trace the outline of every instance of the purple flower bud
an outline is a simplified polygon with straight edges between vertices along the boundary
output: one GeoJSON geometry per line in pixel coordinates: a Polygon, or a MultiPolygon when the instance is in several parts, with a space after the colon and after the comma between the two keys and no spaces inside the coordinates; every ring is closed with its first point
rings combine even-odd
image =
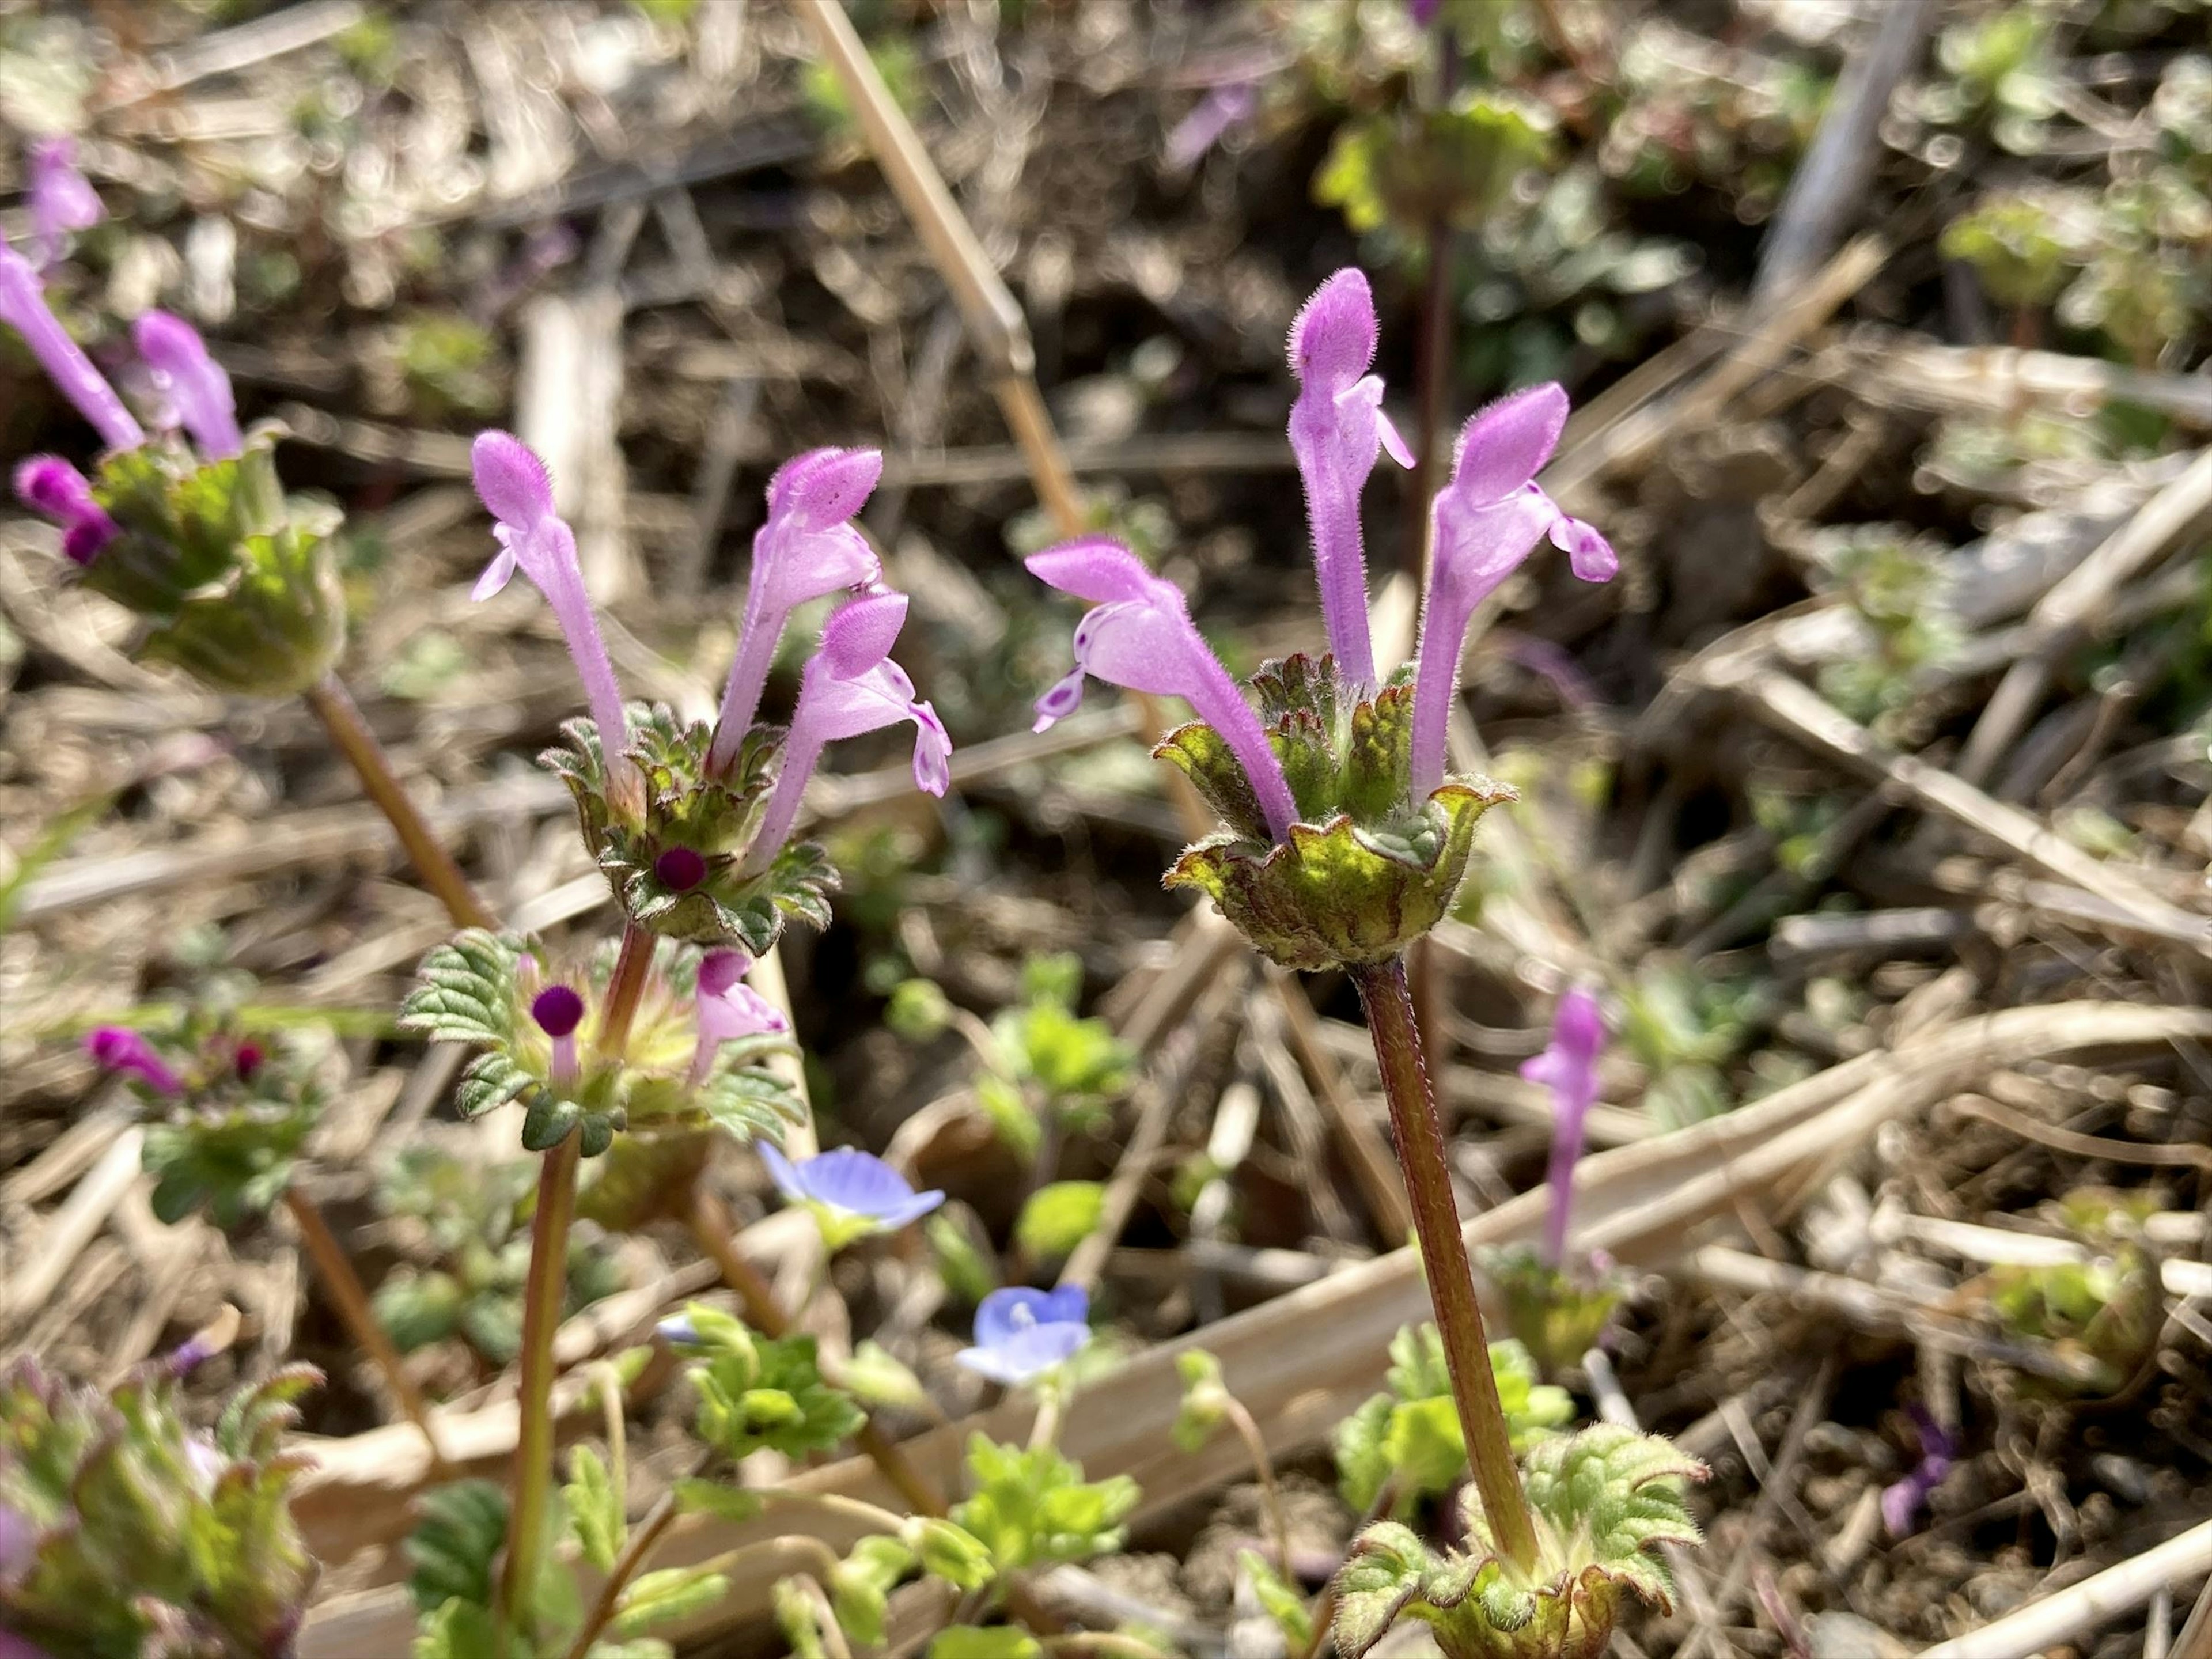
{"type": "Polygon", "coordinates": [[[739,643],[722,701],[708,764],[717,773],[727,768],[755,718],[769,672],[789,614],[797,606],[842,590],[865,587],[881,580],[881,565],[864,537],[850,524],[881,477],[882,455],[876,450],[823,448],[795,456],[776,472],[767,489],[768,518],[756,536],[739,643]]]}
{"type": "Polygon", "coordinates": [[[15,493],[27,506],[55,520],[63,529],[63,552],[71,562],[81,566],[88,564],[121,532],[118,524],[94,499],[89,483],[73,465],[58,457],[43,455],[28,458],[18,466],[15,477],[15,493]]]}
{"type": "Polygon", "coordinates": [[[135,448],[145,442],[143,431],[116,392],[47,307],[40,280],[29,264],[12,250],[0,246],[0,321],[16,330],[53,383],[100,434],[105,445],[112,451],[135,448]]]}
{"type": "Polygon", "coordinates": [[[174,1097],[185,1093],[185,1082],[140,1033],[125,1027],[104,1026],[94,1030],[85,1037],[84,1048],[94,1062],[106,1071],[133,1076],[159,1094],[174,1097]]]}
{"type": "Polygon", "coordinates": [[[826,744],[910,720],[916,728],[912,771],[917,788],[941,797],[950,783],[951,740],[930,702],[917,700],[911,679],[887,655],[904,623],[909,601],[903,594],[881,591],[846,603],[825,623],[819,648],[805,669],[779,772],[746,860],[749,873],[765,869],[792,830],[805,787],[826,744]]]}
{"type": "Polygon", "coordinates": [[[585,1015],[585,1002],[580,993],[567,985],[553,984],[538,992],[531,1005],[532,1018],[551,1041],[550,1080],[558,1087],[572,1086],[578,1072],[577,1044],[574,1035],[585,1015]]]}
{"type": "Polygon", "coordinates": [[[959,1364],[1007,1387],[1019,1387],[1054,1370],[1074,1356],[1090,1340],[1088,1294],[1082,1286],[1072,1285],[1048,1292],[1020,1286],[991,1291],[978,1306],[973,1330],[973,1345],[957,1354],[959,1364]]]}
{"type": "Polygon", "coordinates": [[[29,149],[29,209],[42,264],[51,264],[60,258],[67,234],[96,224],[105,214],[102,201],[76,166],[76,143],[70,137],[58,136],[33,142],[29,149]]]}
{"type": "Polygon", "coordinates": [[[204,456],[212,460],[236,458],[244,449],[231,384],[226,373],[213,361],[200,334],[183,319],[157,309],[143,314],[132,326],[137,351],[151,370],[155,384],[204,456]]]}
{"type": "Polygon", "coordinates": [[[757,1150],[774,1182],[789,1201],[814,1209],[830,1249],[835,1249],[869,1233],[895,1230],[939,1207],[945,1195],[937,1189],[918,1193],[893,1167],[866,1152],[843,1147],[794,1163],[772,1144],[763,1140],[757,1150]]]}
{"type": "Polygon", "coordinates": [[[1466,635],[1477,606],[1513,572],[1546,534],[1569,556],[1574,573],[1583,580],[1606,581],[1618,570],[1611,548],[1593,527],[1567,517],[1534,480],[1556,445],[1568,411],[1566,394],[1555,384],[1515,393],[1477,413],[1462,429],[1451,480],[1433,503],[1433,563],[1421,623],[1412,740],[1412,785],[1417,801],[1442,785],[1446,769],[1446,732],[1466,635]]]}
{"type": "Polygon", "coordinates": [[[1255,82],[1243,80],[1213,87],[1169,134],[1164,145],[1165,158],[1175,168],[1187,168],[1200,161],[1229,131],[1249,122],[1257,110],[1259,88],[1255,82]]]}
{"type": "Polygon", "coordinates": [[[619,687],[584,583],[573,531],[555,512],[551,482],[543,460],[517,439],[502,430],[480,432],[472,447],[472,469],[478,495],[496,521],[494,534],[501,550],[477,582],[473,597],[481,601],[501,591],[519,566],[544,596],[556,615],[586,691],[607,768],[611,775],[627,743],[627,725],[619,687]]]}
{"type": "Polygon", "coordinates": [[[693,1087],[704,1081],[722,1044],[742,1037],[789,1033],[790,1022],[775,1005],[742,981],[752,963],[744,954],[733,949],[708,951],[698,969],[696,1007],[696,1045],[690,1078],[693,1087]]]}
{"type": "Polygon", "coordinates": [[[687,892],[695,888],[705,878],[707,869],[706,859],[696,850],[686,847],[678,846],[666,848],[655,859],[654,868],[657,879],[672,892],[687,892]]]}
{"type": "Polygon", "coordinates": [[[266,1060],[265,1050],[258,1044],[250,1041],[240,1041],[233,1052],[232,1062],[235,1073],[241,1081],[251,1082],[266,1060]]]}
{"type": "Polygon", "coordinates": [[[1922,1457],[1903,1479],[1884,1488],[1879,1503],[1885,1524],[1892,1537],[1903,1538],[1914,1531],[1917,1517],[1929,1494],[1952,1471],[1958,1449],[1957,1440],[1923,1408],[1916,1405],[1911,1410],[1922,1445],[1922,1457]]]}
{"type": "Polygon", "coordinates": [[[1567,991],[1558,1003],[1550,1044],[1520,1068],[1522,1078],[1550,1089],[1553,1100],[1553,1137],[1547,1173],[1550,1206],[1546,1235],[1547,1257],[1555,1269],[1564,1264],[1575,1168],[1583,1151],[1585,1121],[1597,1094],[1596,1062],[1606,1039],[1603,1015],[1593,994],[1578,986],[1567,991]]]}
{"type": "Polygon", "coordinates": [[[1302,386],[1289,418],[1289,435],[1304,484],[1313,540],[1316,577],[1329,645],[1346,682],[1364,690],[1374,686],[1376,675],[1369,622],[1359,498],[1380,453],[1386,447],[1401,465],[1412,466],[1413,456],[1381,409],[1382,380],[1366,373],[1375,355],[1379,331],[1369,283],[1358,268],[1345,268],[1323,283],[1297,316],[1289,335],[1289,362],[1302,386]]]}
{"type": "Polygon", "coordinates": [[[1075,669],[1036,702],[1039,732],[1078,708],[1085,674],[1133,691],[1182,697],[1221,737],[1242,764],[1276,841],[1284,841],[1297,814],[1289,786],[1258,717],[1193,623],[1180,589],[1152,574],[1126,547],[1107,538],[1068,543],[1030,556],[1027,568],[1049,586],[1094,604],[1078,624],[1074,637],[1075,669]]]}

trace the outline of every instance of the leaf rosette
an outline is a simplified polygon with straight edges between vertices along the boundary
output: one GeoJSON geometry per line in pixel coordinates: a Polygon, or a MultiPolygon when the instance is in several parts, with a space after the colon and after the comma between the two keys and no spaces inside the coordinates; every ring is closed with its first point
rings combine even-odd
{"type": "Polygon", "coordinates": [[[1345,1659],[1362,1659],[1399,1619],[1411,1617],[1429,1624],[1446,1659],[1597,1659],[1607,1649],[1626,1595],[1632,1594],[1664,1612],[1672,1609],[1673,1582],[1654,1548],[1663,1543],[1695,1544],[1701,1534],[1685,1507],[1683,1484],[1705,1478],[1705,1468],[1664,1439],[1613,1425],[1598,1425],[1569,1436],[1539,1441],[1524,1457],[1524,1487],[1538,1541],[1537,1560],[1524,1572],[1499,1553],[1478,1498],[1471,1491],[1462,1503],[1469,1548],[1463,1553],[1437,1553],[1407,1526],[1384,1521],[1362,1533],[1336,1580],[1335,1642],[1345,1659]]]}

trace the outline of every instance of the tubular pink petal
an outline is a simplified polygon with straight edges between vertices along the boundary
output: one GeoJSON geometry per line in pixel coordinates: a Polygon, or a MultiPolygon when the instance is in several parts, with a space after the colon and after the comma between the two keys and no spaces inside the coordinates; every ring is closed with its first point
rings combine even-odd
{"type": "Polygon", "coordinates": [[[1329,645],[1346,682],[1363,690],[1376,683],[1365,580],[1359,498],[1385,442],[1382,379],[1367,374],[1376,344],[1377,325],[1367,279],[1354,268],[1330,276],[1308,301],[1290,332],[1290,359],[1302,386],[1289,418],[1288,434],[1304,486],[1313,544],[1316,581],[1329,645]]]}
{"type": "Polygon", "coordinates": [[[200,334],[182,319],[159,310],[144,313],[133,325],[133,337],[139,353],[152,371],[154,380],[203,454],[211,459],[230,459],[242,453],[243,443],[235,413],[234,394],[227,374],[212,359],[200,334]]]}
{"type": "Polygon", "coordinates": [[[1374,360],[1380,331],[1368,279],[1358,267],[1344,267],[1326,279],[1307,300],[1292,323],[1288,337],[1289,366],[1303,384],[1317,385],[1333,394],[1362,376],[1374,360]]]}
{"type": "Polygon", "coordinates": [[[1498,501],[1531,482],[1552,455],[1570,410],[1567,395],[1558,384],[1545,384],[1509,395],[1479,410],[1464,426],[1455,459],[1453,484],[1471,501],[1498,501]]]}
{"type": "Polygon", "coordinates": [[[818,650],[836,678],[854,678],[885,660],[902,629],[909,606],[908,596],[893,591],[855,599],[842,606],[824,622],[818,650]]]}
{"type": "Polygon", "coordinates": [[[1548,534],[1553,544],[1569,555],[1571,569],[1579,579],[1591,582],[1606,582],[1618,574],[1619,558],[1603,535],[1586,522],[1562,514],[1552,526],[1548,534]]]}
{"type": "Polygon", "coordinates": [[[694,1088],[705,1080],[723,1043],[743,1037],[789,1033],[790,1022],[775,1005],[742,981],[752,965],[750,957],[732,949],[709,951],[700,964],[694,1011],[697,1038],[689,1078],[694,1088]]]}
{"type": "Polygon", "coordinates": [[[1032,730],[1040,733],[1077,711],[1080,705],[1086,673],[1085,668],[1079,664],[1036,700],[1033,707],[1036,717],[1032,730]]]}
{"type": "Polygon", "coordinates": [[[1030,556],[1024,562],[1031,574],[1054,589],[1095,604],[1149,599],[1164,583],[1125,545],[1106,538],[1091,538],[1063,544],[1030,556]]]}
{"type": "Polygon", "coordinates": [[[771,479],[768,493],[770,514],[787,516],[800,529],[819,529],[848,521],[860,511],[879,481],[884,465],[881,452],[870,448],[824,448],[805,453],[787,461],[771,479]]]}
{"type": "Polygon", "coordinates": [[[36,141],[29,149],[30,213],[43,264],[51,264],[59,258],[67,234],[90,228],[104,216],[105,208],[100,198],[76,165],[76,143],[71,137],[58,136],[36,141]]]}
{"type": "Polygon", "coordinates": [[[58,457],[37,455],[19,465],[15,480],[17,495],[28,505],[57,521],[64,530],[63,546],[65,556],[79,566],[88,564],[120,532],[119,526],[94,498],[88,482],[74,465],[58,457]]]}
{"type": "Polygon", "coordinates": [[[916,702],[912,708],[916,731],[912,770],[918,789],[940,799],[947,793],[951,782],[950,763],[951,745],[948,732],[929,702],[916,702]]]}
{"type": "Polygon", "coordinates": [[[556,514],[555,500],[550,472],[542,459],[509,432],[489,428],[478,434],[471,446],[471,470],[475,487],[487,510],[501,523],[525,532],[556,514]]]}
{"type": "Polygon", "coordinates": [[[1554,1133],[1547,1170],[1549,1204],[1546,1238],[1547,1259],[1555,1268],[1563,1263],[1571,1205],[1574,1170],[1582,1152],[1585,1121],[1597,1095],[1596,1066],[1606,1036],[1602,1012],[1593,993],[1577,986],[1564,994],[1557,1008],[1549,1046],[1520,1068],[1522,1078],[1548,1088],[1553,1096],[1554,1133]]]}
{"type": "Polygon", "coordinates": [[[16,329],[52,381],[100,435],[106,447],[113,451],[137,448],[145,442],[145,433],[115,392],[48,307],[39,276],[21,256],[0,244],[0,322],[16,329]]]}

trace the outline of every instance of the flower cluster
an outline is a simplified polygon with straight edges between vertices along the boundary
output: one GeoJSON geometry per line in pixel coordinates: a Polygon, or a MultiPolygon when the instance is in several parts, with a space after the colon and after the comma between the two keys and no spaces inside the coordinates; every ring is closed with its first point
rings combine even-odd
{"type": "Polygon", "coordinates": [[[233,1227],[267,1209],[285,1190],[325,1101],[311,1054],[304,1047],[270,1047],[236,1031],[219,1015],[196,1012],[155,1036],[121,1026],[100,1026],[85,1037],[86,1052],[102,1069],[127,1080],[148,1112],[143,1165],[155,1181],[150,1203],[157,1217],[170,1224],[203,1210],[218,1226],[233,1227]]]}
{"type": "Polygon", "coordinates": [[[582,579],[573,532],[556,512],[551,482],[541,460],[509,434],[484,432],[473,447],[477,488],[495,518],[499,551],[476,588],[480,599],[499,591],[519,568],[553,606],[586,691],[591,717],[566,727],[567,744],[544,757],[574,793],[586,839],[629,920],[662,935],[765,954],[788,915],[823,922],[836,877],[815,846],[791,842],[806,785],[828,744],[905,721],[915,725],[914,775],[918,787],[941,795],[949,783],[950,743],[940,720],[890,655],[908,614],[905,597],[881,588],[879,563],[852,521],[880,475],[876,451],[823,449],[800,455],[777,471],[768,489],[769,517],[757,537],[740,640],[717,720],[685,726],[665,708],[627,709],[582,579]],[[792,614],[799,605],[842,594],[805,671],[788,728],[756,723],[769,669],[792,614]]]}
{"type": "Polygon", "coordinates": [[[1328,655],[1268,665],[1251,683],[1258,711],[1198,634],[1182,593],[1115,542],[1079,540],[1031,556],[1028,566],[1046,584],[1091,604],[1075,632],[1075,669],[1037,702],[1040,730],[1075,710],[1086,675],[1131,690],[1186,699],[1200,719],[1169,734],[1155,752],[1181,767],[1223,817],[1224,831],[1190,847],[1166,879],[1207,892],[1261,951],[1283,966],[1310,970],[1386,961],[1444,915],[1465,873],[1476,818],[1510,791],[1485,779],[1449,776],[1446,732],[1462,655],[1476,610],[1547,536],[1584,580],[1609,580],[1617,564],[1603,537],[1564,513],[1535,481],[1565,422],[1566,395],[1554,385],[1520,392],[1476,414],[1461,434],[1452,477],[1433,503],[1434,556],[1416,664],[1381,684],[1375,663],[1366,599],[1358,497],[1380,455],[1412,460],[1382,408],[1382,381],[1370,372],[1379,331],[1364,276],[1346,269],[1321,285],[1291,329],[1288,355],[1302,387],[1290,418],[1290,438],[1304,485],[1328,655]]]}
{"type": "MultiPolygon", "coordinates": [[[[50,307],[39,270],[19,252],[0,246],[0,323],[15,330],[52,381],[100,436],[105,449],[90,478],[67,459],[47,454],[26,459],[15,474],[17,495],[61,528],[63,550],[85,585],[135,611],[146,623],[145,651],[180,665],[216,690],[276,696],[296,692],[322,679],[343,645],[344,611],[328,543],[337,517],[329,507],[286,497],[273,462],[279,429],[269,423],[241,433],[228,380],[190,325],[159,310],[141,315],[131,331],[138,357],[158,398],[151,435],[50,307]]],[[[67,150],[48,146],[34,157],[33,212],[43,258],[54,258],[63,235],[96,219],[98,201],[70,165],[67,150]]]]}
{"type": "Polygon", "coordinates": [[[586,1156],[605,1152],[619,1128],[638,1127],[690,1135],[717,1126],[743,1139],[775,1132],[802,1111],[787,1083],[760,1062],[787,1042],[788,1021],[742,980],[749,963],[740,953],[664,944],[653,955],[630,1024],[617,1044],[582,1041],[617,965],[607,955],[586,967],[556,966],[534,941],[468,929],[430,953],[403,1012],[403,1024],[430,1038],[471,1042],[481,1049],[463,1075],[456,1103],[471,1118],[512,1100],[526,1105],[522,1144],[531,1151],[546,1151],[580,1129],[586,1156]]]}

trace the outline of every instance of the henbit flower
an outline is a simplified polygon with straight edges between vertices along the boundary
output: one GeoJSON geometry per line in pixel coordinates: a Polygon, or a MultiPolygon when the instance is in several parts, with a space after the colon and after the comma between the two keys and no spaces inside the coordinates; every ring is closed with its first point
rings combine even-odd
{"type": "Polygon", "coordinates": [[[701,962],[697,975],[695,1021],[697,1037],[690,1077],[693,1087],[704,1081],[723,1043],[746,1036],[788,1034],[790,1021],[774,1004],[743,981],[752,963],[744,953],[734,950],[709,951],[701,962]]]}
{"type": "Polygon", "coordinates": [[[1027,568],[1048,586],[1092,603],[1074,632],[1075,669],[1036,699],[1035,731],[1042,732],[1079,707],[1085,674],[1133,691],[1181,696],[1223,738],[1243,768],[1276,842],[1285,841],[1297,813],[1286,778],[1256,714],[1192,622],[1183,594],[1173,583],[1155,576],[1128,549],[1108,538],[1090,538],[1062,544],[1028,557],[1027,568]]]}
{"type": "Polygon", "coordinates": [[[955,1356],[960,1364],[1006,1387],[1018,1387],[1056,1370],[1079,1352],[1090,1340],[1088,1293],[1080,1285],[1069,1285],[1049,1292],[1023,1287],[1003,1288],[988,1294],[978,1306],[973,1329],[973,1345],[955,1356]]]}
{"type": "Polygon", "coordinates": [[[138,447],[145,442],[145,433],[114,390],[49,308],[39,275],[20,254],[0,245],[0,321],[16,330],[53,383],[96,430],[107,447],[118,451],[138,447]]]}
{"type": "Polygon", "coordinates": [[[1603,537],[1589,525],[1567,516],[1534,480],[1555,447],[1569,409],[1566,393],[1550,383],[1514,394],[1475,414],[1462,429],[1455,459],[1454,476],[1434,502],[1432,568],[1421,622],[1412,736],[1412,787],[1417,801],[1441,786],[1446,769],[1446,732],[1467,632],[1477,606],[1522,563],[1544,536],[1568,554],[1575,574],[1585,581],[1607,581],[1618,570],[1617,558],[1603,537]]]}
{"type": "Polygon", "coordinates": [[[42,455],[28,458],[18,465],[15,477],[15,494],[28,506],[56,521],[63,528],[63,552],[73,563],[87,565],[120,532],[120,527],[94,498],[88,480],[73,465],[58,456],[42,455]]]}
{"type": "Polygon", "coordinates": [[[1568,990],[1559,1001],[1548,1047],[1520,1067],[1522,1079],[1548,1088],[1553,1098],[1553,1136],[1547,1172],[1549,1207],[1546,1238],[1546,1257],[1555,1269],[1564,1264],[1575,1168],[1583,1151],[1585,1120],[1597,1094],[1596,1062],[1606,1036],[1603,1016],[1595,995],[1577,986],[1568,990]]]}
{"type": "Polygon", "coordinates": [[[1386,449],[1401,465],[1411,467],[1414,459],[1381,408],[1384,382],[1369,372],[1377,346],[1378,325],[1368,280],[1358,268],[1345,268],[1326,280],[1306,302],[1291,325],[1288,341],[1289,365],[1302,384],[1289,419],[1288,433],[1305,491],[1319,592],[1328,642],[1343,679],[1363,695],[1376,685],[1359,507],[1360,495],[1380,453],[1386,449]]]}
{"type": "Polygon", "coordinates": [[[1168,135],[1164,146],[1165,158],[1173,167],[1188,168],[1205,155],[1228,131],[1249,121],[1258,107],[1259,88],[1255,81],[1239,80],[1212,87],[1168,135]]]}
{"type": "Polygon", "coordinates": [[[556,983],[539,991],[531,1001],[531,1017],[552,1042],[551,1080],[557,1087],[572,1087],[578,1073],[578,1047],[574,1035],[586,1012],[583,997],[571,987],[556,983]]]}
{"type": "Polygon", "coordinates": [[[186,1088],[183,1079],[161,1057],[141,1034],[126,1027],[103,1026],[88,1034],[83,1044],[88,1054],[104,1070],[135,1077],[158,1093],[169,1096],[181,1096],[186,1088]]]}
{"type": "Polygon", "coordinates": [[[823,448],[792,458],[773,476],[768,489],[768,518],[755,537],[741,634],[719,714],[708,766],[718,773],[726,769],[752,724],[785,624],[793,608],[842,590],[865,588],[881,580],[881,564],[864,537],[849,522],[865,503],[882,473],[882,455],[877,450],[823,448]]]}
{"type": "Polygon", "coordinates": [[[887,656],[905,620],[909,601],[905,595],[884,591],[847,602],[824,624],[819,648],[804,670],[777,780],[769,797],[745,865],[748,874],[766,869],[791,832],[805,788],[826,744],[911,720],[916,729],[912,771],[918,788],[941,797],[950,785],[950,738],[930,702],[917,700],[911,679],[887,656]]]}
{"type": "Polygon", "coordinates": [[[563,633],[598,728],[604,763],[611,775],[627,744],[627,725],[619,687],[584,583],[573,531],[555,512],[550,477],[542,459],[509,433],[494,429],[480,433],[472,445],[472,468],[477,492],[495,520],[494,534],[501,550],[479,579],[472,595],[480,601],[501,591],[519,566],[550,603],[563,633]]]}
{"type": "Polygon", "coordinates": [[[706,877],[708,869],[705,857],[695,849],[679,845],[666,848],[656,856],[653,867],[656,878],[672,892],[686,892],[697,886],[706,877]]]}
{"type": "Polygon", "coordinates": [[[805,1206],[813,1213],[826,1249],[834,1251],[860,1238],[881,1231],[894,1231],[936,1209],[944,1201],[945,1193],[935,1189],[919,1192],[890,1164],[867,1152],[851,1148],[839,1148],[794,1163],[769,1141],[758,1144],[760,1156],[776,1187],[790,1202],[805,1206]]]}
{"type": "Polygon", "coordinates": [[[1914,1530],[1918,1514],[1931,1492],[1951,1472],[1958,1449],[1957,1440],[1923,1408],[1915,1405],[1911,1410],[1922,1445],[1923,1455],[1904,1478],[1883,1489],[1879,1503],[1884,1522],[1893,1538],[1904,1538],[1914,1530]]]}
{"type": "Polygon", "coordinates": [[[35,141],[29,148],[29,210],[42,264],[52,264],[60,258],[67,234],[90,228],[104,216],[104,204],[76,165],[76,142],[65,135],[35,141]]]}
{"type": "Polygon", "coordinates": [[[234,459],[243,452],[243,441],[236,416],[234,392],[228,375],[214,361],[199,333],[180,318],[155,309],[143,313],[133,325],[134,343],[152,373],[154,383],[203,456],[210,460],[234,459]]]}

